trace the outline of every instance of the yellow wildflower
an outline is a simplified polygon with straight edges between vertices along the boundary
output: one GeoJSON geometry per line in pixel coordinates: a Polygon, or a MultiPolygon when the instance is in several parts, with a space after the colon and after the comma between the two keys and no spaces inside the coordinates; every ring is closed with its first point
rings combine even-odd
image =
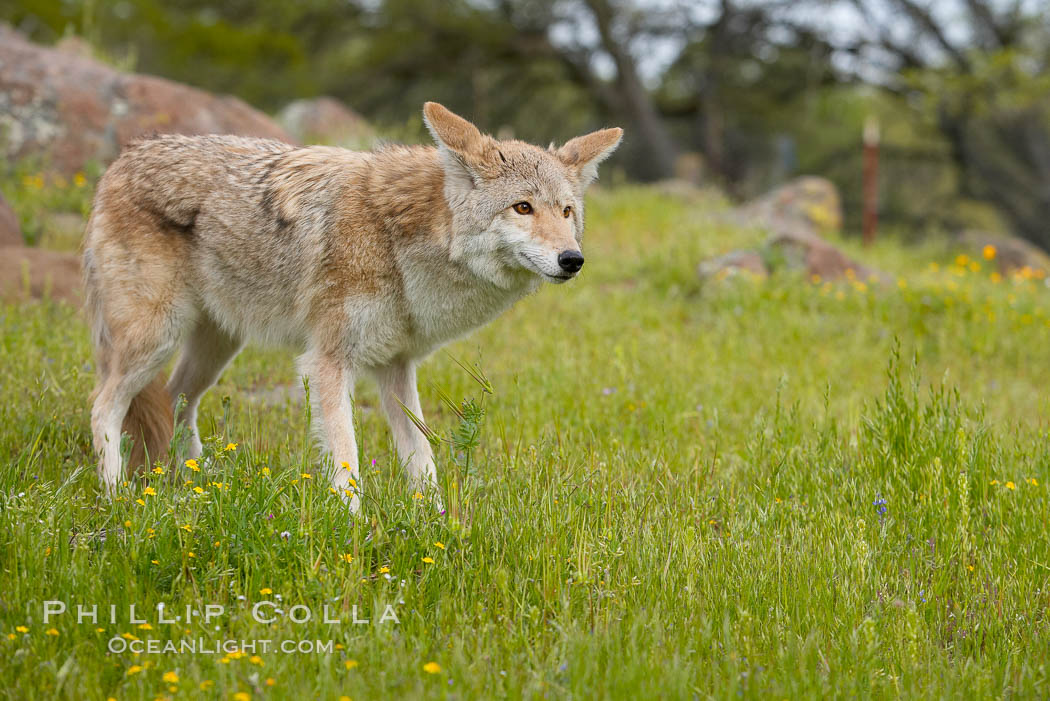
{"type": "Polygon", "coordinates": [[[148,486],[144,489],[143,494],[151,496],[156,495],[156,492],[154,488],[148,486]]]}
{"type": "Polygon", "coordinates": [[[431,557],[427,556],[422,558],[423,563],[432,564],[434,563],[434,561],[431,557]]]}
{"type": "Polygon", "coordinates": [[[21,625],[16,627],[15,631],[22,633],[28,633],[29,630],[27,626],[21,625]]]}
{"type": "Polygon", "coordinates": [[[163,673],[162,680],[167,683],[172,684],[178,683],[179,677],[177,673],[173,671],[163,673]]]}
{"type": "Polygon", "coordinates": [[[198,471],[200,470],[197,459],[187,459],[184,464],[187,467],[194,471],[198,471]]]}
{"type": "Polygon", "coordinates": [[[268,595],[272,594],[272,589],[268,587],[263,587],[265,588],[260,589],[260,594],[263,595],[268,595]]]}
{"type": "Polygon", "coordinates": [[[439,541],[434,543],[435,546],[443,550],[444,550],[446,546],[441,542],[439,541]]]}
{"type": "Polygon", "coordinates": [[[995,246],[990,244],[984,246],[982,250],[982,254],[985,260],[992,260],[996,257],[997,251],[995,246]]]}
{"type": "Polygon", "coordinates": [[[57,636],[59,635],[59,631],[57,629],[53,628],[49,628],[46,632],[47,635],[52,636],[57,636]]]}
{"type": "Polygon", "coordinates": [[[224,450],[227,451],[236,451],[238,447],[237,443],[230,442],[225,446],[224,450]]]}
{"type": "Polygon", "coordinates": [[[435,662],[431,661],[423,665],[423,671],[429,674],[437,674],[441,672],[441,666],[435,662]]]}
{"type": "Polygon", "coordinates": [[[129,676],[136,674],[142,671],[143,668],[139,665],[133,665],[127,669],[126,674],[129,676]]]}
{"type": "Polygon", "coordinates": [[[347,670],[349,670],[358,667],[358,663],[356,660],[348,659],[344,663],[347,670]]]}

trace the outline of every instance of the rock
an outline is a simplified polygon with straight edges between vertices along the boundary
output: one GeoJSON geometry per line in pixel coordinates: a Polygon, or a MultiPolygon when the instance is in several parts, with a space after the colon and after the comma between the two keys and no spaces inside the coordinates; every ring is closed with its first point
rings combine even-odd
{"type": "Polygon", "coordinates": [[[803,176],[789,182],[737,209],[738,216],[747,222],[778,233],[785,227],[796,229],[800,226],[809,227],[816,234],[827,234],[841,230],[843,219],[841,200],[837,188],[827,179],[814,176],[803,176]]]}
{"type": "Polygon", "coordinates": [[[1000,274],[1005,275],[1027,268],[1032,271],[1050,272],[1050,255],[1035,245],[1021,238],[978,231],[966,231],[958,236],[959,242],[972,253],[972,257],[977,260],[985,260],[996,265],[1000,274]]]}
{"type": "Polygon", "coordinates": [[[0,246],[19,246],[24,245],[24,240],[17,215],[4,198],[0,194],[0,246]]]}
{"type": "Polygon", "coordinates": [[[298,100],[287,105],[278,116],[279,121],[294,137],[304,143],[319,142],[330,144],[361,146],[370,146],[375,137],[374,131],[365,119],[335,98],[324,96],[318,98],[298,100]]]}
{"type": "Polygon", "coordinates": [[[59,252],[21,246],[0,247],[0,297],[6,300],[39,299],[46,297],[79,305],[81,300],[80,256],[74,253],[59,252]]]}
{"type": "Polygon", "coordinates": [[[887,276],[855,261],[829,242],[810,232],[785,230],[770,237],[767,246],[770,250],[769,257],[777,262],[774,269],[803,270],[808,277],[818,276],[824,280],[833,280],[844,276],[864,281],[875,279],[881,281],[889,280],[887,276]]]}
{"type": "Polygon", "coordinates": [[[273,138],[295,143],[293,138],[272,120],[237,98],[215,95],[154,76],[123,73],[94,59],[74,46],[65,50],[35,45],[8,26],[0,24],[0,132],[6,136],[0,152],[8,157],[41,156],[49,168],[71,176],[92,161],[108,162],[134,137],[149,133],[226,133],[273,138]]]}
{"type": "Polygon", "coordinates": [[[721,256],[701,262],[698,268],[698,275],[703,279],[723,279],[729,276],[747,272],[753,276],[763,278],[767,277],[769,272],[764,259],[759,252],[750,250],[736,250],[721,256]]]}

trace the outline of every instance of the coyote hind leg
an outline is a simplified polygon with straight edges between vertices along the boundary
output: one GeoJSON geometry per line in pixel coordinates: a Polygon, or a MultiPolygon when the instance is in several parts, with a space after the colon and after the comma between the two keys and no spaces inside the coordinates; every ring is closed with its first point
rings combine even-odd
{"type": "Polygon", "coordinates": [[[156,338],[152,344],[139,346],[134,354],[116,352],[93,404],[91,420],[95,448],[100,458],[100,478],[108,493],[112,494],[122,480],[124,472],[120,450],[123,423],[132,402],[158,374],[174,350],[173,339],[156,338]]]}
{"type": "Polygon", "coordinates": [[[180,394],[185,396],[186,404],[180,416],[175,419],[184,421],[189,433],[188,456],[195,458],[201,455],[202,447],[197,426],[197,411],[201,398],[216,381],[224,369],[242,347],[242,341],[226,332],[210,317],[202,316],[188,336],[167,385],[167,390],[174,404],[178,402],[180,394]]]}

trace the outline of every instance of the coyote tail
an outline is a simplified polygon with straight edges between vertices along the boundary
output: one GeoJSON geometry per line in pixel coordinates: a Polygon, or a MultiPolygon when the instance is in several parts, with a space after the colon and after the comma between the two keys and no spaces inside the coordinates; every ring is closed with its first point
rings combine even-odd
{"type": "MultiPolygon", "coordinates": [[[[132,399],[122,424],[122,431],[131,437],[133,444],[127,464],[136,470],[148,467],[147,460],[154,461],[166,453],[174,433],[174,415],[172,401],[165,385],[165,377],[163,371],[132,399]]],[[[91,329],[91,336],[95,351],[96,361],[97,384],[91,396],[92,405],[109,373],[113,359],[112,339],[103,314],[103,301],[98,279],[98,273],[91,247],[84,247],[83,262],[86,312],[91,329]]],[[[90,242],[90,222],[86,239],[90,242]]]]}

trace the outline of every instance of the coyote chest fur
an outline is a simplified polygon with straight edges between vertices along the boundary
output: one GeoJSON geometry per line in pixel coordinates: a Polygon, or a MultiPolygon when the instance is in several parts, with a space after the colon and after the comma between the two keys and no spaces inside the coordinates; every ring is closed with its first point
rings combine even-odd
{"type": "Polygon", "coordinates": [[[135,142],[118,158],[100,181],[83,249],[86,293],[97,359],[98,381],[92,411],[92,429],[103,485],[111,491],[124,480],[119,447],[122,430],[135,441],[134,462],[157,458],[169,445],[174,420],[184,421],[191,435],[180,451],[195,458],[202,451],[195,425],[200,398],[245,343],[281,344],[298,348],[329,456],[331,481],[356,511],[359,489],[350,397],[356,376],[374,375],[400,457],[417,489],[437,487],[431,448],[402,407],[421,418],[415,378],[416,363],[443,344],[487,322],[544,282],[565,282],[582,268],[583,195],[599,164],[619,143],[620,129],[607,129],[574,139],[557,150],[492,139],[441,106],[427,102],[423,114],[438,147],[393,146],[366,153],[326,147],[297,148],[280,142],[225,136],[167,136],[135,142]],[[158,373],[176,352],[179,359],[166,383],[158,373]],[[181,416],[172,415],[180,394],[186,398],[181,416]]]}

